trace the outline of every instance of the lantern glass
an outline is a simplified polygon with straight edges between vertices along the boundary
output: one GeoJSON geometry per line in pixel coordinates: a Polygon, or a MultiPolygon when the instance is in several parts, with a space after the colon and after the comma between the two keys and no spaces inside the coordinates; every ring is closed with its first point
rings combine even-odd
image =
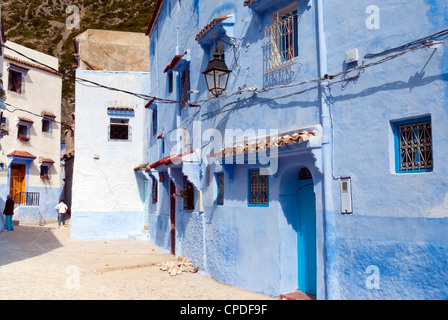
{"type": "Polygon", "coordinates": [[[219,54],[215,53],[213,59],[209,61],[206,71],[202,72],[204,73],[206,82],[208,89],[214,96],[218,97],[226,88],[230,71],[227,67],[224,60],[221,59],[219,54]]]}

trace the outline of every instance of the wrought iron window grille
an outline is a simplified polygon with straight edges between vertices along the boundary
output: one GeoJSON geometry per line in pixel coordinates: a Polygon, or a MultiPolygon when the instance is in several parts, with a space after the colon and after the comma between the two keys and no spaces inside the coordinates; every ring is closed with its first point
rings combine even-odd
{"type": "Polygon", "coordinates": [[[297,10],[284,15],[277,13],[272,24],[266,27],[264,31],[264,74],[266,76],[273,72],[291,65],[295,62],[294,58],[298,56],[298,42],[297,38],[298,28],[298,19],[297,10]]]}
{"type": "Polygon", "coordinates": [[[418,122],[397,125],[398,143],[398,151],[399,161],[398,168],[399,172],[431,171],[433,167],[432,140],[431,120],[418,122]]]}
{"type": "Polygon", "coordinates": [[[260,170],[250,170],[249,173],[250,184],[249,189],[250,195],[249,200],[249,204],[254,205],[268,205],[268,175],[260,174],[260,170]]]}
{"type": "Polygon", "coordinates": [[[118,140],[127,141],[131,140],[131,128],[129,125],[129,120],[125,119],[112,119],[110,120],[109,131],[109,140],[118,140]]]}

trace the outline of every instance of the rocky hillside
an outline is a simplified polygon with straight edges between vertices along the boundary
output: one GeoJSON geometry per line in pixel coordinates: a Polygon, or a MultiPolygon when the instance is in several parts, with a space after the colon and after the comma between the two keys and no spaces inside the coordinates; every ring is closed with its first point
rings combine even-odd
{"type": "MultiPolygon", "coordinates": [[[[155,4],[156,0],[37,0],[0,0],[1,14],[5,29],[5,34],[8,41],[12,41],[28,47],[60,58],[60,72],[70,73],[73,67],[73,37],[88,29],[101,29],[138,32],[145,32],[155,4]],[[75,15],[77,10],[79,14],[79,28],[70,28],[76,25],[75,15]]],[[[74,111],[74,82],[68,79],[64,79],[63,86],[62,120],[67,123],[71,122],[70,113],[74,111]]]]}

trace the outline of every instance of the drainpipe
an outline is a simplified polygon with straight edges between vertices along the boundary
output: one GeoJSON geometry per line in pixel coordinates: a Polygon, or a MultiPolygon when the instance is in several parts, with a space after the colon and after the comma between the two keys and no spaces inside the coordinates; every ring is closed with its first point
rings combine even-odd
{"type": "MultiPolygon", "coordinates": [[[[322,161],[323,183],[323,212],[322,216],[323,234],[322,252],[321,256],[323,259],[323,271],[320,273],[324,280],[322,292],[324,299],[328,299],[328,284],[327,269],[329,264],[329,258],[326,253],[327,251],[327,227],[328,223],[326,214],[334,208],[332,184],[333,183],[332,164],[332,125],[330,115],[330,104],[327,93],[328,84],[325,81],[320,83],[319,98],[321,111],[322,131],[322,161]]],[[[318,55],[319,77],[324,77],[327,73],[327,57],[326,38],[324,24],[324,9],[323,4],[324,0],[316,0],[317,9],[318,55]]]]}

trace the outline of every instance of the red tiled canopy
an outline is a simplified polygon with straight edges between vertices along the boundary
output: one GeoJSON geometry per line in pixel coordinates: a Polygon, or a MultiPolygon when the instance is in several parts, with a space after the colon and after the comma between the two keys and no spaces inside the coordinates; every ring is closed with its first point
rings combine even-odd
{"type": "Polygon", "coordinates": [[[163,72],[165,73],[170,70],[174,68],[175,66],[179,61],[181,59],[187,54],[187,51],[185,51],[184,54],[176,55],[174,57],[170,63],[170,64],[167,65],[163,72]]]}
{"type": "Polygon", "coordinates": [[[36,157],[28,152],[27,151],[23,151],[15,150],[14,151],[8,154],[7,156],[10,157],[8,156],[22,157],[27,158],[31,158],[35,159],[36,157]]]}
{"type": "Polygon", "coordinates": [[[216,18],[215,18],[211,21],[196,35],[195,40],[197,41],[202,37],[211,29],[217,24],[224,19],[230,16],[228,15],[224,15],[216,18]]]}
{"type": "Polygon", "coordinates": [[[194,150],[192,150],[181,154],[174,154],[163,158],[149,165],[145,170],[147,172],[148,172],[152,169],[157,167],[161,165],[168,165],[172,164],[174,159],[179,159],[187,155],[194,153],[194,150]]]}
{"type": "Polygon", "coordinates": [[[21,121],[25,122],[34,123],[34,121],[30,119],[24,117],[20,117],[20,116],[17,118],[21,121]]]}
{"type": "Polygon", "coordinates": [[[54,161],[52,159],[48,158],[42,158],[41,161],[43,163],[54,163],[54,161]]]}
{"type": "Polygon", "coordinates": [[[42,111],[41,114],[43,117],[47,117],[56,118],[56,115],[50,112],[44,111],[42,111]]]}

